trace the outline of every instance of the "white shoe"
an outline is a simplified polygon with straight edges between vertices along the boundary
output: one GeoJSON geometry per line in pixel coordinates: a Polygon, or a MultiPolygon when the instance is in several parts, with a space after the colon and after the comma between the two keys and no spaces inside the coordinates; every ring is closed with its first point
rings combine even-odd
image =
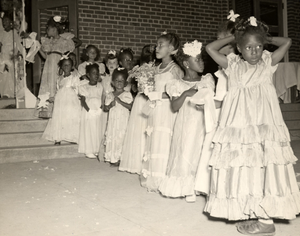
{"type": "Polygon", "coordinates": [[[185,199],[187,201],[185,202],[192,203],[196,201],[196,195],[194,194],[192,195],[187,195],[185,199]]]}
{"type": "Polygon", "coordinates": [[[90,159],[96,159],[97,157],[93,154],[85,154],[86,157],[90,159]]]}

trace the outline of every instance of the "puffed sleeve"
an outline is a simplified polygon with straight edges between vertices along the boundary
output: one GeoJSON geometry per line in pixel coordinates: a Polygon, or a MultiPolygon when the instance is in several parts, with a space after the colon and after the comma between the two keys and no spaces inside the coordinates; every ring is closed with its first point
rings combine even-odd
{"type": "Polygon", "coordinates": [[[215,81],[213,77],[210,73],[205,74],[207,75],[202,76],[201,81],[202,83],[203,81],[203,87],[210,88],[213,92],[215,89],[215,81]]]}
{"type": "Polygon", "coordinates": [[[174,78],[175,79],[182,79],[184,75],[184,74],[181,68],[177,65],[175,65],[170,71],[174,78]]]}
{"type": "Polygon", "coordinates": [[[78,88],[78,94],[86,97],[88,96],[88,92],[86,88],[86,85],[88,84],[80,84],[78,88]]]}
{"type": "Polygon", "coordinates": [[[75,48],[75,45],[72,39],[64,39],[63,47],[61,51],[64,53],[64,52],[68,52],[68,51],[72,52],[75,48]]]}
{"type": "Polygon", "coordinates": [[[86,66],[86,62],[81,63],[78,67],[78,71],[81,77],[82,76],[86,74],[86,68],[85,70],[86,66]]]}
{"type": "Polygon", "coordinates": [[[125,92],[121,95],[123,96],[119,98],[124,102],[129,104],[133,102],[133,98],[130,92],[125,92]]]}
{"type": "Polygon", "coordinates": [[[227,55],[228,65],[226,69],[223,71],[225,72],[227,76],[232,72],[234,67],[239,60],[241,60],[240,56],[233,53],[229,53],[231,54],[227,55]]]}
{"type": "Polygon", "coordinates": [[[266,50],[264,50],[262,55],[262,59],[267,66],[269,69],[270,67],[271,72],[273,73],[277,70],[278,64],[277,64],[274,66],[272,66],[272,53],[266,50]]]}
{"type": "Polygon", "coordinates": [[[177,80],[172,80],[172,81],[166,84],[166,92],[171,98],[172,99],[174,97],[178,97],[182,94],[183,90],[182,92],[182,87],[180,85],[180,80],[179,80],[175,79],[177,80]]]}
{"type": "Polygon", "coordinates": [[[51,52],[52,50],[52,44],[50,39],[45,37],[41,37],[41,47],[44,52],[51,52]]]}

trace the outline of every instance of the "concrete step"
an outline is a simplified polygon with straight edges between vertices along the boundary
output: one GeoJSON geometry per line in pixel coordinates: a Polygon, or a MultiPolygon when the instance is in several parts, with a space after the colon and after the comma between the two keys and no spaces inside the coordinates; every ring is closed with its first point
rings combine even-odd
{"type": "Polygon", "coordinates": [[[78,152],[78,145],[72,144],[63,144],[61,145],[50,145],[36,146],[32,146],[8,148],[0,148],[0,164],[5,163],[19,162],[26,161],[35,161],[47,159],[71,158],[78,157],[84,157],[84,155],[78,152]]]}
{"type": "Polygon", "coordinates": [[[282,112],[289,111],[300,111],[300,103],[289,103],[287,104],[280,104],[280,107],[282,112]]]}
{"type": "Polygon", "coordinates": [[[4,133],[0,134],[0,147],[12,147],[23,146],[38,145],[42,145],[53,144],[53,143],[48,141],[48,140],[42,138],[42,136],[43,132],[39,132],[33,132],[13,133],[4,133]]]}
{"type": "Polygon", "coordinates": [[[289,130],[290,134],[290,137],[292,141],[296,140],[300,140],[300,129],[296,130],[289,130]]]}
{"type": "Polygon", "coordinates": [[[286,111],[282,112],[283,117],[285,121],[290,120],[300,120],[300,110],[296,110],[298,111],[286,111]]]}
{"type": "Polygon", "coordinates": [[[26,120],[37,119],[37,117],[34,117],[34,108],[30,108],[26,109],[0,109],[0,120],[26,120]]]}
{"type": "Polygon", "coordinates": [[[3,133],[10,133],[29,132],[36,132],[38,131],[43,132],[47,126],[48,120],[44,119],[34,119],[32,120],[14,120],[16,121],[8,120],[0,120],[0,134],[3,133]]]}
{"type": "Polygon", "coordinates": [[[290,131],[293,130],[300,130],[300,120],[285,120],[285,122],[287,126],[290,131]]]}
{"type": "Polygon", "coordinates": [[[4,108],[11,105],[11,106],[15,106],[16,105],[16,101],[15,98],[1,98],[0,101],[0,109],[4,108]]]}

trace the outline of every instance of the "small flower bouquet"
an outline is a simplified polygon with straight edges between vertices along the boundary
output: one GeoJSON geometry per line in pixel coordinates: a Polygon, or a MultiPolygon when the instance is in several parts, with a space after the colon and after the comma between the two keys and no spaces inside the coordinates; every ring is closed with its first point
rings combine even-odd
{"type": "Polygon", "coordinates": [[[146,63],[140,66],[136,66],[132,69],[128,79],[130,82],[130,79],[135,79],[138,83],[138,90],[146,95],[150,92],[154,91],[155,89],[155,84],[154,79],[155,69],[153,64],[155,63],[151,62],[150,63],[146,63]]]}

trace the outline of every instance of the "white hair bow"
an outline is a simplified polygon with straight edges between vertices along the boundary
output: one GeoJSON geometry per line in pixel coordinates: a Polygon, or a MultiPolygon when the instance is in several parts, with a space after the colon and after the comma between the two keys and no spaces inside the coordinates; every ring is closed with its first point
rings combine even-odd
{"type": "Polygon", "coordinates": [[[257,21],[255,17],[253,16],[252,16],[248,19],[250,23],[250,25],[254,26],[257,26],[257,21]]]}
{"type": "Polygon", "coordinates": [[[195,57],[200,54],[201,54],[202,43],[196,40],[194,40],[194,41],[190,43],[188,42],[184,44],[183,49],[184,54],[194,57],[195,57]]]}
{"type": "Polygon", "coordinates": [[[231,10],[229,12],[229,16],[228,14],[227,19],[229,19],[231,21],[235,22],[236,21],[236,17],[237,18],[241,15],[237,14],[234,14],[234,12],[235,11],[231,10]]]}
{"type": "Polygon", "coordinates": [[[59,59],[61,60],[65,59],[69,59],[69,56],[70,52],[64,55],[61,55],[63,56],[59,59]]]}
{"type": "Polygon", "coordinates": [[[120,67],[118,67],[117,70],[120,71],[124,70],[126,68],[120,67]]]}
{"type": "Polygon", "coordinates": [[[113,54],[112,55],[116,56],[116,51],[115,50],[111,50],[107,53],[109,54],[113,54]]]}
{"type": "Polygon", "coordinates": [[[54,21],[59,23],[61,20],[61,16],[54,16],[53,19],[54,21]]]}
{"type": "Polygon", "coordinates": [[[162,35],[166,35],[167,33],[167,31],[164,31],[160,34],[162,35]]]}

